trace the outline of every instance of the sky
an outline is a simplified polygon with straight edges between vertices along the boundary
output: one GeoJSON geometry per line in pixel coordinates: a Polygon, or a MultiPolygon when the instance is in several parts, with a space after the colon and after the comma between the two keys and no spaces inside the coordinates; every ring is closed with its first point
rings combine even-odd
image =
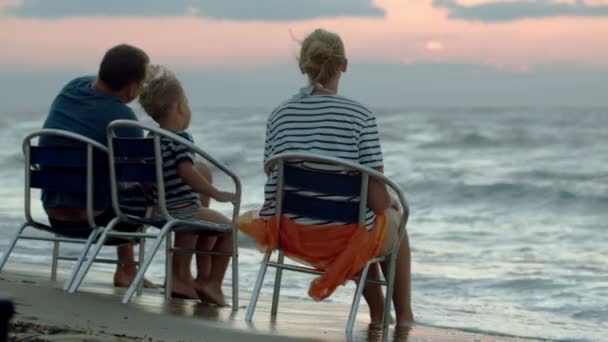
{"type": "Polygon", "coordinates": [[[95,74],[102,55],[110,46],[125,42],[144,48],[154,63],[164,64],[178,72],[194,105],[207,106],[272,106],[298,90],[305,82],[297,67],[298,42],[318,26],[339,33],[344,40],[350,67],[342,80],[341,93],[375,106],[608,106],[608,0],[231,0],[111,0],[97,1],[63,0],[0,0],[0,107],[45,106],[68,80],[81,75],[95,74]]]}

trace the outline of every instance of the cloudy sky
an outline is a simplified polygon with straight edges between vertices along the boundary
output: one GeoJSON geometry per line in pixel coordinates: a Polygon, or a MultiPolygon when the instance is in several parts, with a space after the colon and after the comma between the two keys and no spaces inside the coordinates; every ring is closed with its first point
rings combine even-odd
{"type": "Polygon", "coordinates": [[[338,32],[344,38],[351,67],[343,82],[343,92],[376,106],[511,105],[608,105],[608,0],[218,0],[115,0],[93,1],[71,0],[0,0],[0,85],[4,106],[45,104],[68,79],[83,74],[94,74],[105,50],[115,44],[125,42],[139,46],[146,50],[154,61],[175,68],[184,81],[195,105],[270,106],[292,93],[304,82],[295,64],[298,47],[297,40],[315,28],[322,27],[338,32]]]}

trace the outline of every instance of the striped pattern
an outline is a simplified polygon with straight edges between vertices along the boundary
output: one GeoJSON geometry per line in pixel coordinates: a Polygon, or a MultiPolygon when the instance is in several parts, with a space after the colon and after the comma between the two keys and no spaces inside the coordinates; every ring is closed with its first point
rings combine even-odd
{"type": "MultiPolygon", "coordinates": [[[[163,173],[164,179],[166,204],[168,208],[185,203],[192,203],[200,207],[200,202],[199,195],[188,185],[180,177],[177,172],[177,167],[180,162],[184,161],[195,162],[195,155],[185,146],[166,138],[161,138],[161,147],[163,162],[163,173]]],[[[184,131],[173,132],[181,137],[193,142],[192,136],[188,133],[184,131]]],[[[156,187],[153,187],[155,203],[157,198],[156,187]]]]}
{"type": "MultiPolygon", "coordinates": [[[[383,167],[383,161],[376,120],[369,109],[357,102],[337,95],[326,96],[298,96],[282,104],[273,111],[268,120],[267,125],[264,156],[265,161],[275,155],[283,153],[311,153],[344,159],[374,168],[383,167]]],[[[277,173],[272,172],[267,181],[265,188],[265,202],[259,216],[267,220],[275,214],[276,185],[277,173]]],[[[347,171],[333,165],[308,162],[296,162],[294,166],[321,171],[343,173],[347,171]]],[[[289,215],[291,219],[300,224],[330,225],[341,224],[346,222],[337,222],[321,221],[301,216],[289,215]]],[[[302,196],[330,199],[325,193],[298,192],[302,196]]],[[[368,209],[366,217],[366,225],[371,229],[376,215],[368,209]]],[[[344,201],[358,201],[358,198],[335,197],[331,200],[344,201]]]]}
{"type": "Polygon", "coordinates": [[[145,194],[141,187],[138,185],[133,186],[123,187],[119,189],[119,205],[121,210],[124,214],[136,216],[140,217],[144,217],[146,213],[147,201],[145,194]]]}

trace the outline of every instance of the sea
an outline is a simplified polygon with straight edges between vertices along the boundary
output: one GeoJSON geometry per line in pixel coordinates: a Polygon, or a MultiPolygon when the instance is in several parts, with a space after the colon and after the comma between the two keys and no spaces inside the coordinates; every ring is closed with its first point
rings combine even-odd
{"type": "MultiPolygon", "coordinates": [[[[409,201],[411,213],[408,229],[412,249],[413,289],[413,310],[419,324],[483,332],[502,336],[531,337],[559,341],[608,341],[608,108],[524,107],[443,107],[391,108],[373,107],[380,129],[386,174],[400,186],[409,201]]],[[[265,124],[271,108],[195,108],[190,131],[198,145],[236,172],[243,182],[242,211],[256,209],[262,204],[264,177],[262,162],[265,124]]],[[[0,251],[4,252],[9,241],[24,217],[23,161],[21,142],[25,135],[41,127],[47,108],[28,108],[0,110],[0,251]]],[[[251,290],[261,258],[247,237],[240,238],[240,283],[243,289],[251,290]]],[[[27,241],[19,243],[9,262],[50,263],[50,243],[27,241]]],[[[282,294],[306,301],[310,276],[286,273],[282,294]]],[[[354,286],[348,283],[327,300],[349,304],[354,286]]],[[[158,255],[148,274],[153,280],[162,281],[164,256],[158,255]]],[[[216,170],[214,180],[218,187],[231,190],[230,181],[216,170]]],[[[33,209],[36,217],[44,218],[35,193],[33,209]]],[[[229,205],[212,203],[212,207],[226,214],[230,213],[229,205]]],[[[65,246],[64,253],[75,255],[78,250],[65,246]]],[[[114,257],[114,250],[109,248],[102,253],[114,257]]],[[[272,276],[271,272],[265,285],[270,289],[272,276]]],[[[101,265],[96,268],[111,270],[110,266],[101,265]]]]}

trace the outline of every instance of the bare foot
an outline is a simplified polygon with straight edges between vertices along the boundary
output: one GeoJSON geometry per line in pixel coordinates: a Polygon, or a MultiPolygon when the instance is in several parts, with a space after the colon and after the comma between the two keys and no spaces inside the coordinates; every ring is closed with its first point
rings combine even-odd
{"type": "Polygon", "coordinates": [[[171,294],[173,298],[190,299],[199,300],[199,296],[195,290],[195,285],[192,280],[188,281],[184,281],[179,279],[174,278],[172,282],[172,286],[171,294]]]}
{"type": "Polygon", "coordinates": [[[202,285],[197,283],[196,291],[201,300],[209,302],[217,305],[221,307],[225,307],[228,306],[225,301],[225,298],[221,286],[215,286],[209,283],[202,285]]]}
{"type": "Polygon", "coordinates": [[[145,278],[144,277],[143,283],[144,281],[144,286],[142,287],[149,289],[156,289],[161,288],[163,287],[159,284],[154,283],[151,281],[145,278]]]}
{"type": "MultiPolygon", "coordinates": [[[[120,288],[125,287],[129,287],[134,279],[137,273],[137,268],[121,268],[116,271],[114,275],[114,286],[120,288]]],[[[143,283],[144,281],[144,288],[159,288],[160,286],[148,280],[148,279],[144,278],[143,283]]]]}
{"type": "Polygon", "coordinates": [[[415,325],[415,321],[413,315],[414,314],[410,311],[409,313],[404,316],[406,317],[398,317],[397,323],[395,328],[398,329],[406,330],[410,329],[415,325]]]}

